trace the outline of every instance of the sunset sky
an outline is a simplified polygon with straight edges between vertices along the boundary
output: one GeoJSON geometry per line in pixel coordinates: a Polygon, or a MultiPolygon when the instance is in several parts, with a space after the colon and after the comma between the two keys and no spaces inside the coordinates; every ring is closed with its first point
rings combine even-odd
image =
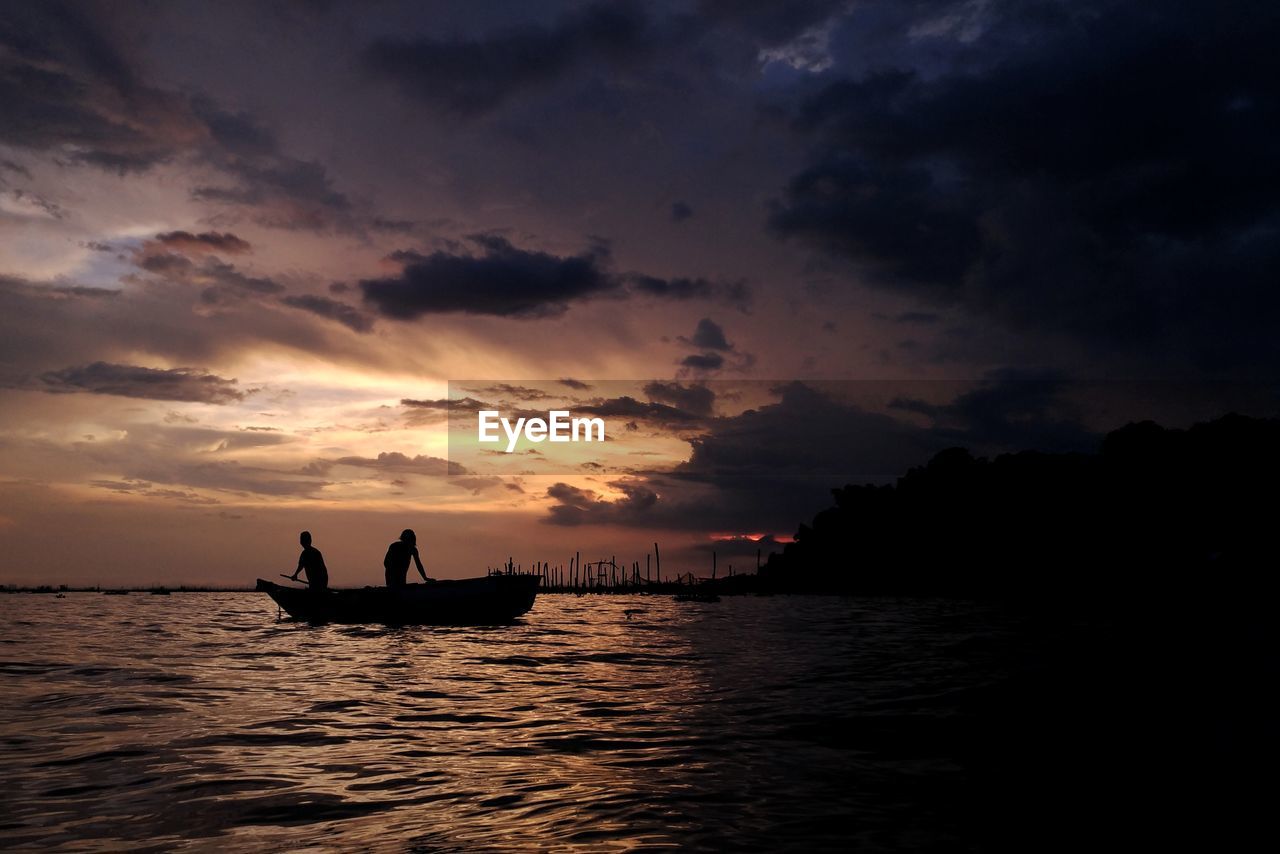
{"type": "Polygon", "coordinates": [[[247,583],[293,569],[299,530],[311,529],[337,586],[379,583],[384,547],[405,527],[415,527],[432,575],[467,577],[506,560],[639,559],[660,540],[666,568],[709,570],[711,548],[744,568],[829,502],[828,490],[852,477],[886,482],[942,448],[1091,450],[1104,431],[1140,417],[1178,425],[1233,409],[1273,416],[1280,347],[1279,9],[1269,2],[738,2],[666,3],[0,2],[0,583],[247,583]],[[624,454],[496,473],[451,452],[444,413],[450,397],[537,411],[557,387],[631,435],[624,454]]]}

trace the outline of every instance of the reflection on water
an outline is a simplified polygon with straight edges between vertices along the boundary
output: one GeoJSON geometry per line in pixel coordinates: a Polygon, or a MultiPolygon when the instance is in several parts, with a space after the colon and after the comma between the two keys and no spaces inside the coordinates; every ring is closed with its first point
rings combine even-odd
{"type": "Polygon", "coordinates": [[[275,608],[256,594],[179,594],[166,598],[70,594],[65,600],[33,595],[5,596],[0,638],[0,845],[169,848],[186,839],[207,847],[315,846],[345,848],[373,845],[431,851],[572,846],[792,849],[950,847],[972,832],[981,764],[972,761],[972,733],[959,731],[972,698],[999,687],[1025,650],[1025,638],[1013,644],[998,612],[974,604],[805,597],[731,598],[710,606],[639,597],[542,597],[522,624],[501,628],[313,627],[275,620],[275,608]]]}

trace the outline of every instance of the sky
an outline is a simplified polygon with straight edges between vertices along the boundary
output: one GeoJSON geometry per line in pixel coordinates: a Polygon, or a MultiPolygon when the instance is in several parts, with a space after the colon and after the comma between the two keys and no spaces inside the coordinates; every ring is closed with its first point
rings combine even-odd
{"type": "Polygon", "coordinates": [[[711,551],[747,570],[829,502],[829,490],[851,478],[886,483],[943,448],[1091,450],[1105,431],[1144,417],[1179,426],[1234,410],[1273,417],[1280,356],[1280,150],[1280,10],[1273,3],[882,0],[827,2],[24,2],[0,1],[0,583],[241,585],[294,568],[299,530],[311,530],[336,586],[378,583],[386,544],[412,526],[432,575],[464,578],[506,561],[563,563],[574,553],[632,562],[659,542],[670,570],[708,571],[711,551]],[[537,413],[553,402],[607,415],[616,445],[555,459],[486,459],[450,440],[450,404],[537,413]]]}

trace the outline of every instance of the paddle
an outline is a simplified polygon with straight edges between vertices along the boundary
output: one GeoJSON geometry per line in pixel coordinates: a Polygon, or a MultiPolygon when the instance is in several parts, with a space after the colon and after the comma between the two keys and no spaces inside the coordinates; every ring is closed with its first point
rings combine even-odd
{"type": "Polygon", "coordinates": [[[310,583],[309,581],[302,579],[286,574],[281,573],[279,577],[285,578],[292,581],[309,585],[310,583]]]}

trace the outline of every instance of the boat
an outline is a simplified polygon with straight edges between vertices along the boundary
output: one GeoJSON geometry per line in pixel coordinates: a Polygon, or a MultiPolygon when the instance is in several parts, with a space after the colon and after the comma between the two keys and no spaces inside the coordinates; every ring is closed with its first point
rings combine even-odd
{"type": "Polygon", "coordinates": [[[286,586],[262,579],[257,580],[256,591],[265,592],[295,620],[317,623],[379,623],[395,625],[497,625],[511,622],[532,609],[541,575],[503,575],[499,574],[458,580],[442,580],[406,585],[400,588],[372,587],[318,591],[286,586]]]}

